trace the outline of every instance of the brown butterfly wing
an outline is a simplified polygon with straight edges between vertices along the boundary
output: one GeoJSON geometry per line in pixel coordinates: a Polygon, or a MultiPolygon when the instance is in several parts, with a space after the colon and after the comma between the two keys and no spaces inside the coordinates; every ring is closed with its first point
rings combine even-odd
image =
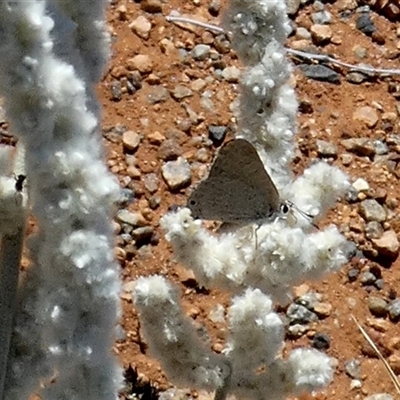
{"type": "Polygon", "coordinates": [[[278,191],[271,179],[265,170],[256,150],[249,142],[243,139],[236,139],[223,146],[215,159],[208,177],[198,185],[189,198],[188,205],[195,218],[215,220],[233,223],[249,223],[267,218],[273,212],[278,210],[280,202],[278,191]]]}

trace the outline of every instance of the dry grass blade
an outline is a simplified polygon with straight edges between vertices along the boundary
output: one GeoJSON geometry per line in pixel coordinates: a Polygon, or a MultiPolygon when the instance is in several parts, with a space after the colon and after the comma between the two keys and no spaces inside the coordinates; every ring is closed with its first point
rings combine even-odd
{"type": "Polygon", "coordinates": [[[356,324],[358,328],[364,337],[374,350],[384,365],[396,389],[398,394],[400,395],[400,383],[396,375],[377,347],[370,337],[364,329],[358,322],[354,316],[352,314],[352,318],[356,324]]]}

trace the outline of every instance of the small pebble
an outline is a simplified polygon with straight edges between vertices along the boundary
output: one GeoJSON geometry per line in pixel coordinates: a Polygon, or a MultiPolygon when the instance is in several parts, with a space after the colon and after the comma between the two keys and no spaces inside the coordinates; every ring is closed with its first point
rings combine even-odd
{"type": "Polygon", "coordinates": [[[193,96],[193,94],[192,90],[182,85],[178,85],[174,87],[174,88],[171,92],[172,97],[176,100],[181,100],[185,98],[193,96]]]}
{"type": "Polygon", "coordinates": [[[122,100],[122,87],[120,82],[118,81],[113,81],[111,84],[110,91],[111,89],[111,99],[114,101],[118,101],[122,100]]]}
{"type": "Polygon", "coordinates": [[[182,155],[182,149],[176,139],[168,139],[161,143],[161,144],[158,149],[157,155],[159,159],[166,161],[176,160],[178,157],[182,155]]]}
{"type": "Polygon", "coordinates": [[[318,45],[324,45],[329,43],[332,37],[332,30],[329,25],[319,24],[315,24],[311,26],[310,30],[312,38],[314,43],[318,45]]]}
{"type": "Polygon", "coordinates": [[[129,70],[132,71],[138,71],[142,74],[149,74],[153,69],[153,64],[152,60],[149,55],[141,54],[139,54],[135,56],[130,58],[126,61],[126,65],[129,70]]]}
{"type": "Polygon", "coordinates": [[[287,317],[291,325],[296,324],[300,324],[304,325],[314,321],[318,321],[318,318],[315,313],[314,313],[310,311],[305,307],[301,305],[292,303],[288,308],[286,314],[287,317]]]}
{"type": "Polygon", "coordinates": [[[164,87],[160,85],[158,85],[150,88],[147,98],[150,104],[154,104],[164,102],[170,98],[169,91],[164,87]]]}
{"type": "Polygon", "coordinates": [[[365,179],[361,178],[359,178],[355,181],[353,182],[352,187],[358,192],[365,192],[369,190],[370,188],[370,187],[368,183],[365,179]]]}
{"type": "Polygon", "coordinates": [[[360,379],[362,378],[361,373],[361,364],[359,360],[357,359],[354,359],[347,361],[344,365],[346,373],[352,378],[355,379],[360,379]]]}
{"type": "Polygon", "coordinates": [[[329,336],[325,333],[316,333],[312,340],[311,346],[314,348],[318,350],[325,350],[329,349],[330,345],[330,340],[329,336]]]}
{"type": "Polygon", "coordinates": [[[127,224],[131,226],[140,227],[144,226],[148,223],[147,222],[140,212],[131,212],[127,210],[123,209],[117,212],[116,216],[116,220],[120,222],[121,223],[127,224]]]}
{"type": "Polygon", "coordinates": [[[139,146],[141,140],[141,136],[136,132],[129,130],[125,132],[124,131],[122,138],[122,140],[125,150],[131,151],[135,151],[139,146]]]}
{"type": "Polygon", "coordinates": [[[340,83],[340,75],[335,71],[323,65],[317,64],[300,64],[299,67],[302,71],[306,77],[320,81],[324,81],[337,84],[340,83]]]}
{"type": "Polygon", "coordinates": [[[369,13],[364,13],[363,11],[358,17],[356,21],[356,28],[362,32],[367,35],[371,35],[372,33],[376,31],[376,28],[372,21],[369,13]]]}
{"type": "Polygon", "coordinates": [[[384,299],[373,296],[368,297],[368,307],[371,314],[377,317],[384,317],[387,315],[388,309],[388,305],[387,303],[384,299]]]}
{"type": "Polygon", "coordinates": [[[314,24],[330,24],[332,20],[332,16],[330,12],[325,10],[324,10],[312,14],[311,17],[314,24]]]}
{"type": "Polygon", "coordinates": [[[363,106],[356,109],[353,114],[353,117],[352,117],[354,121],[358,121],[363,123],[369,128],[373,128],[377,124],[379,120],[379,116],[375,108],[367,106],[363,106]]]}
{"type": "Polygon", "coordinates": [[[232,83],[236,83],[238,82],[241,75],[241,73],[240,69],[234,66],[228,66],[230,67],[226,67],[222,72],[222,77],[228,82],[232,83]]]}
{"type": "Polygon", "coordinates": [[[336,158],[337,156],[337,147],[334,143],[322,140],[317,139],[316,142],[317,152],[320,157],[332,157],[336,158]]]}
{"type": "Polygon", "coordinates": [[[147,40],[149,38],[150,34],[151,27],[151,23],[147,18],[143,16],[139,16],[129,24],[129,28],[138,36],[143,39],[147,40]]]}
{"type": "Polygon", "coordinates": [[[210,55],[211,46],[203,44],[198,44],[192,49],[190,53],[193,59],[199,61],[207,59],[210,55]]]}
{"type": "Polygon", "coordinates": [[[159,180],[158,176],[154,173],[150,173],[143,176],[143,182],[146,189],[152,194],[156,192],[158,190],[159,186],[159,180]]]}
{"type": "Polygon", "coordinates": [[[360,279],[360,283],[364,286],[370,286],[374,285],[377,279],[375,275],[368,271],[362,273],[360,279]]]}
{"type": "Polygon", "coordinates": [[[400,298],[396,298],[396,299],[390,302],[388,307],[388,311],[390,320],[394,322],[398,322],[400,319],[400,298]]]}
{"type": "Polygon", "coordinates": [[[375,148],[374,144],[372,140],[368,138],[352,138],[348,139],[344,139],[340,141],[340,144],[344,146],[346,150],[350,151],[363,156],[373,156],[375,153],[375,148]]]}
{"type": "Polygon", "coordinates": [[[384,232],[380,238],[374,239],[371,240],[373,244],[375,249],[377,250],[380,255],[387,257],[394,258],[398,256],[399,252],[400,245],[397,236],[396,232],[392,230],[384,232]]]}
{"type": "Polygon", "coordinates": [[[382,226],[379,222],[375,221],[371,221],[367,223],[365,227],[365,233],[367,238],[370,239],[376,239],[381,237],[384,231],[383,230],[382,226]]]}
{"type": "Polygon", "coordinates": [[[382,205],[381,205],[374,199],[367,199],[363,201],[360,204],[359,214],[367,221],[373,221],[382,222],[386,221],[387,215],[387,214],[385,210],[382,205]]]}
{"type": "Polygon", "coordinates": [[[150,13],[161,13],[162,11],[162,2],[159,0],[143,0],[140,2],[140,6],[143,11],[150,13]]]}
{"type": "Polygon", "coordinates": [[[359,269],[355,268],[352,268],[348,270],[347,275],[350,282],[352,282],[356,281],[358,277],[360,272],[359,269]]]}
{"type": "Polygon", "coordinates": [[[169,161],[165,163],[162,167],[162,175],[168,186],[170,190],[176,191],[185,187],[189,185],[191,181],[191,171],[190,166],[186,159],[180,156],[177,160],[173,161],[169,161]]]}
{"type": "Polygon", "coordinates": [[[213,143],[219,145],[224,141],[227,130],[226,126],[221,126],[211,125],[208,127],[209,137],[213,143]]]}

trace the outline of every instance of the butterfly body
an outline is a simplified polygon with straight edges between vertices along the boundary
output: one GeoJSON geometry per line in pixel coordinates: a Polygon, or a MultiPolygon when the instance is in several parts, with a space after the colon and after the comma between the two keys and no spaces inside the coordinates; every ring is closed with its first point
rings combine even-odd
{"type": "Polygon", "coordinates": [[[269,219],[279,212],[282,204],[279,194],[273,182],[266,171],[262,162],[256,150],[251,143],[244,139],[235,139],[224,145],[219,152],[212,166],[208,177],[198,185],[189,198],[187,206],[191,211],[194,218],[219,221],[227,223],[245,224],[263,221],[269,219]]]}

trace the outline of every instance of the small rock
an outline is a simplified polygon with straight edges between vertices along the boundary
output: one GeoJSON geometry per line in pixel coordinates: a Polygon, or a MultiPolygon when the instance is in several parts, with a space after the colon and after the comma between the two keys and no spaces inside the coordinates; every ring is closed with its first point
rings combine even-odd
{"type": "Polygon", "coordinates": [[[387,303],[384,299],[373,296],[368,297],[368,307],[372,315],[376,316],[377,317],[385,317],[387,313],[388,309],[388,307],[387,303]]]}
{"type": "Polygon", "coordinates": [[[357,180],[353,182],[352,187],[358,192],[365,192],[369,190],[370,188],[369,184],[368,183],[365,179],[361,178],[358,178],[357,180]]]}
{"type": "Polygon", "coordinates": [[[138,247],[140,247],[144,245],[149,243],[152,237],[154,231],[152,227],[150,226],[145,226],[134,229],[131,233],[133,240],[135,240],[137,248],[138,247]]]}
{"type": "Polygon", "coordinates": [[[127,61],[127,68],[132,71],[132,70],[136,70],[140,72],[142,74],[147,74],[153,71],[153,63],[149,55],[139,54],[129,59],[127,61]]]}
{"type": "Polygon", "coordinates": [[[143,11],[150,13],[161,13],[162,11],[162,4],[160,0],[143,0],[140,2],[140,6],[143,11]]]}
{"type": "Polygon", "coordinates": [[[141,173],[139,169],[133,165],[129,165],[126,169],[126,171],[128,175],[131,179],[136,179],[136,180],[140,179],[141,175],[141,173]]]}
{"type": "Polygon", "coordinates": [[[377,279],[375,275],[368,271],[362,273],[360,279],[360,283],[364,286],[370,286],[374,285],[377,279]]]}
{"type": "Polygon", "coordinates": [[[376,31],[376,27],[372,21],[369,13],[364,13],[363,11],[358,17],[356,21],[356,28],[362,32],[367,35],[372,35],[372,33],[376,31]]]}
{"type": "Polygon", "coordinates": [[[372,128],[376,125],[379,120],[379,116],[375,108],[367,106],[363,106],[355,110],[353,114],[353,120],[358,121],[364,123],[367,127],[372,128]]]}
{"type": "Polygon", "coordinates": [[[162,175],[168,186],[170,190],[176,191],[180,189],[189,185],[191,181],[191,171],[190,166],[186,159],[180,156],[176,161],[170,161],[165,163],[162,167],[162,175]]]}
{"type": "Polygon", "coordinates": [[[221,126],[211,125],[208,127],[209,137],[213,143],[218,145],[220,144],[224,141],[226,134],[227,130],[226,126],[221,126]]]}
{"type": "Polygon", "coordinates": [[[346,80],[351,83],[356,84],[360,84],[368,80],[368,77],[360,72],[357,72],[353,71],[355,72],[350,72],[345,75],[346,80]]]}
{"type": "Polygon", "coordinates": [[[301,0],[286,0],[287,9],[287,13],[290,15],[292,15],[296,14],[298,10],[301,3],[301,0]]]}
{"type": "Polygon", "coordinates": [[[111,97],[113,101],[118,101],[122,100],[122,87],[120,82],[118,81],[113,81],[111,84],[111,97]]]}
{"type": "Polygon", "coordinates": [[[165,140],[165,136],[158,131],[153,131],[155,132],[152,132],[147,135],[147,138],[150,144],[159,145],[165,140]]]}
{"type": "Polygon", "coordinates": [[[291,338],[299,338],[305,334],[309,329],[310,328],[306,325],[300,324],[295,324],[287,327],[286,332],[287,332],[287,336],[291,338]]]}
{"type": "Polygon", "coordinates": [[[145,187],[150,193],[154,193],[158,190],[159,186],[159,180],[158,176],[154,173],[148,173],[150,174],[146,174],[143,178],[143,182],[145,187]]]}
{"type": "Polygon", "coordinates": [[[134,191],[128,188],[122,188],[124,189],[120,189],[119,196],[118,200],[117,201],[118,206],[122,207],[123,206],[125,207],[132,203],[134,200],[135,194],[134,196],[134,191]]]}
{"type": "Polygon", "coordinates": [[[295,36],[298,40],[307,40],[311,39],[311,34],[306,28],[302,27],[297,27],[296,31],[295,36]]]}
{"type": "Polygon", "coordinates": [[[172,97],[177,100],[181,100],[181,99],[193,96],[193,94],[192,90],[182,85],[177,85],[171,92],[172,97]]]}
{"type": "Polygon", "coordinates": [[[306,77],[320,81],[324,81],[337,84],[340,83],[340,75],[333,70],[323,65],[317,64],[300,64],[299,67],[302,71],[306,77]]]}
{"type": "Polygon", "coordinates": [[[348,361],[344,363],[346,373],[352,378],[355,379],[360,379],[362,378],[361,373],[361,365],[360,361],[356,359],[353,359],[348,361]]]}
{"type": "Polygon", "coordinates": [[[215,305],[208,315],[208,317],[212,322],[217,323],[223,323],[225,320],[225,308],[220,304],[215,305]]]}
{"type": "Polygon", "coordinates": [[[122,223],[127,224],[131,226],[138,227],[142,227],[148,224],[147,223],[147,222],[140,212],[131,212],[127,210],[123,209],[117,212],[116,216],[116,220],[122,223]]]}
{"type": "Polygon", "coordinates": [[[317,314],[320,319],[322,319],[326,318],[330,316],[332,311],[332,305],[328,303],[322,302],[317,302],[314,306],[313,311],[317,314]]]}
{"type": "Polygon", "coordinates": [[[296,324],[305,325],[311,322],[317,321],[319,319],[318,318],[315,313],[314,313],[310,311],[305,307],[301,305],[292,303],[288,308],[286,314],[287,317],[291,325],[296,324]]]}
{"type": "Polygon", "coordinates": [[[330,41],[332,37],[332,29],[327,25],[316,24],[311,26],[310,30],[313,41],[315,44],[320,45],[328,44],[330,41]]]}
{"type": "Polygon", "coordinates": [[[368,138],[351,138],[349,139],[344,139],[340,141],[341,145],[343,145],[345,148],[347,150],[363,156],[373,156],[375,153],[375,147],[372,140],[368,138]]]}
{"type": "Polygon", "coordinates": [[[296,303],[301,305],[305,307],[311,311],[314,311],[314,308],[316,304],[320,302],[322,298],[321,294],[308,290],[307,292],[303,294],[298,298],[296,299],[296,303]]]}
{"type": "Polygon", "coordinates": [[[207,59],[210,55],[210,51],[211,47],[208,45],[202,44],[198,44],[200,45],[197,45],[192,49],[190,53],[193,59],[199,61],[207,59]]]}
{"type": "Polygon", "coordinates": [[[320,157],[335,157],[336,159],[337,153],[337,147],[334,143],[322,140],[317,139],[316,142],[317,152],[320,157]]]}
{"type": "Polygon", "coordinates": [[[352,268],[348,270],[347,275],[349,282],[353,282],[357,280],[358,277],[360,272],[359,269],[355,268],[352,268]]]}
{"type": "Polygon", "coordinates": [[[158,208],[161,203],[161,197],[157,195],[152,195],[154,196],[150,196],[148,200],[149,206],[152,210],[154,210],[158,208]]]}
{"type": "Polygon", "coordinates": [[[399,253],[399,249],[400,245],[398,240],[397,235],[393,230],[388,230],[390,231],[385,231],[381,237],[377,239],[373,239],[371,240],[373,244],[375,249],[377,250],[380,255],[392,258],[397,257],[399,253]]]}
{"type": "Polygon", "coordinates": [[[311,17],[314,24],[330,24],[332,20],[332,16],[330,12],[326,10],[323,10],[312,14],[311,17]]]}
{"type": "Polygon", "coordinates": [[[397,354],[391,354],[388,358],[387,360],[390,367],[395,375],[399,375],[400,371],[400,356],[397,354]]]}
{"type": "Polygon", "coordinates": [[[343,11],[347,10],[352,11],[356,9],[358,5],[357,0],[339,0],[336,2],[336,6],[337,6],[339,11],[343,11]]]}
{"type": "Polygon", "coordinates": [[[182,155],[182,151],[181,147],[177,141],[178,140],[172,139],[168,139],[163,142],[160,145],[157,153],[158,157],[159,158],[165,161],[168,161],[175,160],[180,156],[182,155]]]}
{"type": "Polygon", "coordinates": [[[352,163],[354,159],[353,155],[345,153],[343,154],[340,155],[340,156],[342,163],[344,166],[348,166],[352,163]]]}
{"type": "Polygon", "coordinates": [[[147,18],[143,16],[139,16],[134,20],[130,23],[129,27],[135,34],[143,39],[147,40],[149,38],[151,27],[151,23],[147,18]]]}
{"type": "Polygon", "coordinates": [[[366,199],[360,203],[360,208],[359,212],[362,217],[367,221],[372,221],[383,222],[387,219],[387,214],[385,210],[382,205],[381,205],[374,199],[366,199]]]}
{"type": "Polygon", "coordinates": [[[218,16],[221,9],[221,1],[219,0],[211,0],[210,4],[209,2],[208,10],[210,14],[211,15],[215,17],[218,16]]]}
{"type": "Polygon", "coordinates": [[[381,237],[383,233],[383,229],[380,223],[376,221],[371,221],[366,224],[365,231],[366,237],[369,239],[376,239],[381,237]]]}
{"type": "Polygon", "coordinates": [[[236,83],[238,82],[241,75],[241,71],[237,67],[233,66],[228,66],[230,67],[226,67],[222,72],[222,77],[228,82],[232,83],[236,83]]]}
{"type": "Polygon", "coordinates": [[[365,397],[364,400],[394,400],[394,397],[388,393],[377,393],[379,394],[375,394],[365,397]]]}
{"type": "Polygon", "coordinates": [[[377,155],[383,155],[388,154],[389,150],[387,144],[380,140],[374,140],[373,142],[375,147],[375,151],[377,155]]]}
{"type": "Polygon", "coordinates": [[[122,141],[125,149],[129,151],[135,151],[138,147],[140,143],[141,139],[141,136],[136,132],[129,130],[125,132],[124,132],[122,137],[122,141]]]}
{"type": "Polygon", "coordinates": [[[119,5],[116,10],[118,19],[121,21],[126,21],[128,19],[127,10],[127,9],[125,5],[119,5]]]}
{"type": "Polygon", "coordinates": [[[330,345],[330,337],[325,333],[316,333],[312,340],[311,345],[314,348],[318,350],[325,350],[329,349],[330,345]]]}
{"type": "Polygon", "coordinates": [[[389,303],[388,310],[390,320],[394,322],[398,322],[400,319],[400,298],[396,298],[396,299],[389,303]]]}
{"type": "Polygon", "coordinates": [[[161,85],[159,85],[151,87],[149,94],[148,93],[147,98],[150,104],[154,104],[163,102],[167,101],[170,97],[169,92],[166,88],[161,85]]]}
{"type": "Polygon", "coordinates": [[[190,85],[191,89],[195,91],[195,92],[199,92],[201,91],[205,88],[207,84],[206,80],[200,78],[191,82],[190,85]]]}

